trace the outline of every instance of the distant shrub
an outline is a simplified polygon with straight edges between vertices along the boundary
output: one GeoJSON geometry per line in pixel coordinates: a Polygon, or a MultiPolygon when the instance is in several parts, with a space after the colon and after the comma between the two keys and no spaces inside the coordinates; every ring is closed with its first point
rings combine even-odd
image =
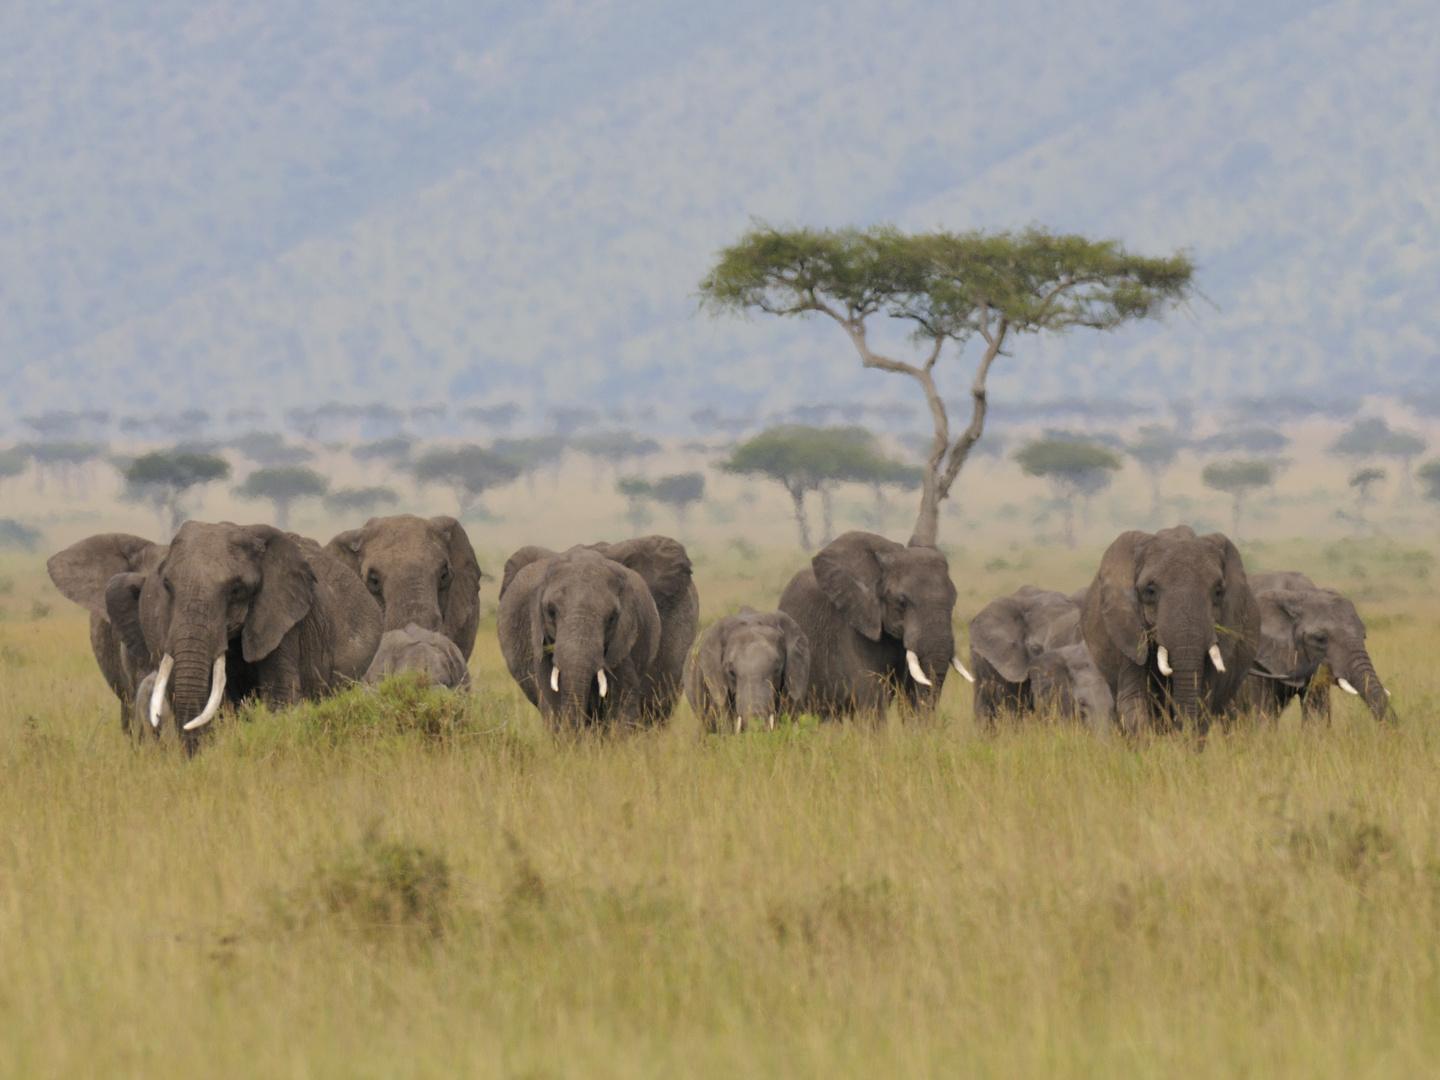
{"type": "Polygon", "coordinates": [[[372,836],[357,846],[319,862],[307,881],[288,893],[278,896],[272,905],[272,916],[282,929],[294,931],[325,922],[368,936],[409,931],[436,938],[443,934],[454,912],[452,872],[444,855],[422,846],[396,841],[384,841],[372,836]]]}

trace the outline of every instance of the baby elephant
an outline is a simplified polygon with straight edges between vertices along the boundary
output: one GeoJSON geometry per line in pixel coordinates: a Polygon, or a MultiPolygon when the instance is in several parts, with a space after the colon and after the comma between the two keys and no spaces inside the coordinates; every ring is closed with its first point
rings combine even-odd
{"type": "Polygon", "coordinates": [[[790,616],[781,611],[757,612],[747,607],[738,614],[719,619],[702,637],[698,650],[685,662],[684,683],[688,700],[706,732],[744,731],[762,722],[773,731],[777,713],[793,712],[807,689],[810,669],[810,647],[806,636],[790,616]]]}
{"type": "Polygon", "coordinates": [[[382,637],[376,653],[363,678],[364,683],[375,685],[391,674],[412,670],[425,672],[434,684],[451,688],[466,689],[470,683],[468,667],[458,646],[444,635],[411,623],[400,629],[387,631],[382,637]]]}

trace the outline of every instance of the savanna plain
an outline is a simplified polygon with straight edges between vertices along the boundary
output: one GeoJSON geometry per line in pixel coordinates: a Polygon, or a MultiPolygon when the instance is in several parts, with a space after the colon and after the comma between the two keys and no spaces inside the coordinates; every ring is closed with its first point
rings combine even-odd
{"type": "MultiPolygon", "coordinates": [[[[277,714],[257,706],[227,718],[193,761],[169,745],[131,742],[90,654],[84,613],[54,593],[38,556],[0,561],[0,1074],[11,1076],[515,1077],[628,1076],[1413,1076],[1434,1073],[1440,1050],[1440,572],[1427,544],[1370,539],[1242,544],[1249,570],[1300,569],[1354,597],[1370,629],[1371,654],[1395,696],[1396,720],[1383,726],[1341,694],[1330,727],[1241,722],[1208,738],[1098,739],[1082,729],[1043,720],[983,733],[973,724],[967,685],[952,677],[936,717],[893,717],[879,730],[794,719],[773,733],[703,737],[684,703],[667,729],[617,738],[556,739],[506,675],[494,637],[495,582],[488,582],[471,696],[453,696],[406,679],[277,714]]],[[[1070,589],[1088,582],[1101,548],[952,549],[961,655],[966,621],[988,600],[1028,582],[1070,589]]],[[[770,608],[802,554],[694,547],[705,623],[748,602],[770,608]]]]}

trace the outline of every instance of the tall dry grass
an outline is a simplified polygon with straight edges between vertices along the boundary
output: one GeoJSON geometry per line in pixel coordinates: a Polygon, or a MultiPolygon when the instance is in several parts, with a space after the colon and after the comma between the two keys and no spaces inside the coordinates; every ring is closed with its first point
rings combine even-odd
{"type": "MultiPolygon", "coordinates": [[[[511,686],[488,624],[472,661],[480,691],[466,702],[407,683],[278,714],[259,708],[225,724],[197,759],[121,738],[113,700],[94,670],[80,613],[64,606],[32,619],[47,594],[37,560],[0,568],[13,581],[0,651],[0,1074],[19,1076],[1155,1076],[1412,1076],[1430,1073],[1440,1051],[1440,734],[1434,666],[1440,623],[1427,557],[1392,546],[1294,544],[1246,552],[1252,566],[1297,566],[1360,597],[1378,669],[1390,680],[1401,721],[1381,728],[1345,699],[1330,729],[1240,726],[1199,749],[1182,738],[1133,744],[1039,723],[983,737],[955,685],[933,723],[893,723],[878,731],[802,722],[770,735],[701,738],[684,710],[669,730],[620,739],[552,740],[511,686]]],[[[988,598],[1028,580],[1070,588],[1082,583],[1096,552],[956,553],[961,623],[988,598]]],[[[770,607],[795,557],[718,553],[700,562],[707,619],[748,601],[770,607]]]]}

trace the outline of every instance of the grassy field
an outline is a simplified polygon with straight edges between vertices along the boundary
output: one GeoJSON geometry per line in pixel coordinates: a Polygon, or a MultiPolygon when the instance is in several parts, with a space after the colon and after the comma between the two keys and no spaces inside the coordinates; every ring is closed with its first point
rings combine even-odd
{"type": "MultiPolygon", "coordinates": [[[[935,720],[868,730],[803,722],[772,734],[701,738],[684,708],[669,729],[637,737],[560,742],[549,737],[506,677],[493,636],[494,583],[473,666],[480,689],[468,701],[403,683],[278,715],[254,708],[190,762],[166,746],[129,744],[89,653],[83,614],[48,587],[38,558],[0,564],[0,1074],[7,1076],[505,1077],[1410,1076],[1433,1074],[1440,1052],[1440,612],[1433,555],[1411,544],[1297,542],[1246,547],[1251,569],[1300,568],[1356,597],[1401,719],[1383,728],[1345,698],[1330,729],[1301,729],[1293,710],[1274,728],[1243,725],[1199,748],[1182,739],[1129,744],[1041,723],[984,737],[956,680],[935,720]]],[[[1028,581],[1071,589],[1087,580],[1098,551],[955,551],[959,627],[988,599],[1028,581]]],[[[771,607],[799,553],[696,552],[706,619],[750,601],[771,607]]]]}

